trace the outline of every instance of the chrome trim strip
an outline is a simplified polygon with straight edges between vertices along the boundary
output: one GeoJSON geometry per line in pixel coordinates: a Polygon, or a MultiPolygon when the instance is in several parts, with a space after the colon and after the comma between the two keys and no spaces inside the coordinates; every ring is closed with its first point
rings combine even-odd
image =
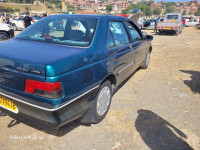
{"type": "Polygon", "coordinates": [[[93,90],[99,87],[99,85],[95,87],[82,94],[75,98],[71,100],[57,108],[51,109],[46,108],[32,104],[29,103],[21,100],[17,98],[10,96],[1,92],[0,91],[0,95],[2,95],[7,97],[11,99],[12,101],[12,99],[20,102],[31,106],[34,107],[44,110],[49,111],[55,111],[64,107],[67,105],[68,105],[81,97],[93,90]]]}
{"type": "Polygon", "coordinates": [[[141,56],[137,59],[137,60],[131,63],[130,64],[123,68],[119,71],[117,72],[119,73],[126,69],[127,68],[131,65],[133,64],[140,59],[145,55],[147,55],[145,54],[141,56]]]}
{"type": "Polygon", "coordinates": [[[135,63],[135,61],[131,63],[125,67],[121,69],[118,73],[122,72],[124,70],[130,66],[131,65],[135,63]]]}
{"type": "Polygon", "coordinates": [[[145,54],[139,57],[136,61],[137,61],[147,54],[146,52],[145,54]]]}

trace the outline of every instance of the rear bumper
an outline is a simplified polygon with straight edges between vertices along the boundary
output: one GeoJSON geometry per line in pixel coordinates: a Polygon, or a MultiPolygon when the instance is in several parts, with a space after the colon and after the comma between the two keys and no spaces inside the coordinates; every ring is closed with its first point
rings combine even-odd
{"type": "Polygon", "coordinates": [[[161,31],[172,32],[178,31],[178,29],[158,29],[158,31],[161,31]]]}
{"type": "Polygon", "coordinates": [[[74,101],[70,103],[65,104],[58,107],[47,108],[43,107],[44,105],[45,104],[38,105],[37,103],[37,105],[30,103],[26,103],[22,102],[22,99],[17,99],[18,95],[12,94],[5,91],[1,92],[0,91],[0,96],[7,99],[12,101],[17,107],[18,109],[18,113],[11,112],[11,111],[4,108],[0,107],[0,111],[1,110],[13,118],[14,118],[23,122],[26,123],[40,127],[47,129],[56,129],[64,125],[65,124],[70,122],[83,116],[87,111],[90,107],[98,91],[98,88],[93,88],[93,89],[86,93],[80,96],[74,101]],[[39,107],[34,107],[37,106],[39,107]]]}

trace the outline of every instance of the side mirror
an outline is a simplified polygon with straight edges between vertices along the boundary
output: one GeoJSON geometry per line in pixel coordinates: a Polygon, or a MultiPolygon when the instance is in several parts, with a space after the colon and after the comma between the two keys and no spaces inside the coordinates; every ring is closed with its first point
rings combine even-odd
{"type": "Polygon", "coordinates": [[[146,39],[152,41],[153,40],[153,36],[151,35],[146,35],[146,39]]]}
{"type": "Polygon", "coordinates": [[[148,39],[146,37],[147,33],[144,31],[140,31],[142,32],[143,40],[148,39]]]}

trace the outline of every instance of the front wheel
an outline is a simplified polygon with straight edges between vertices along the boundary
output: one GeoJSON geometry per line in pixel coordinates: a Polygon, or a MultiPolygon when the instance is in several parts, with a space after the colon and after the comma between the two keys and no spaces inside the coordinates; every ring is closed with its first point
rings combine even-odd
{"type": "Polygon", "coordinates": [[[9,37],[7,33],[1,32],[0,33],[0,41],[9,39],[9,37]]]}
{"type": "Polygon", "coordinates": [[[151,55],[150,51],[149,51],[146,56],[145,60],[143,61],[141,66],[139,67],[142,69],[147,69],[149,64],[150,58],[150,53],[151,55]]]}

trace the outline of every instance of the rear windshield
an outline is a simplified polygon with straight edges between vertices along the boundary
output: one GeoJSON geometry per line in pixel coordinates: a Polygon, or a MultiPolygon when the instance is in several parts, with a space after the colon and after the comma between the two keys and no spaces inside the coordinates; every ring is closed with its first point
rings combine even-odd
{"type": "Polygon", "coordinates": [[[16,35],[16,39],[20,39],[27,40],[43,42],[50,43],[67,45],[84,47],[89,46],[93,38],[95,31],[97,23],[97,18],[69,16],[58,16],[56,17],[46,17],[35,23],[26,29],[17,36],[16,35]]]}
{"type": "Polygon", "coordinates": [[[177,20],[178,19],[178,15],[167,15],[167,20],[177,20]]]}

